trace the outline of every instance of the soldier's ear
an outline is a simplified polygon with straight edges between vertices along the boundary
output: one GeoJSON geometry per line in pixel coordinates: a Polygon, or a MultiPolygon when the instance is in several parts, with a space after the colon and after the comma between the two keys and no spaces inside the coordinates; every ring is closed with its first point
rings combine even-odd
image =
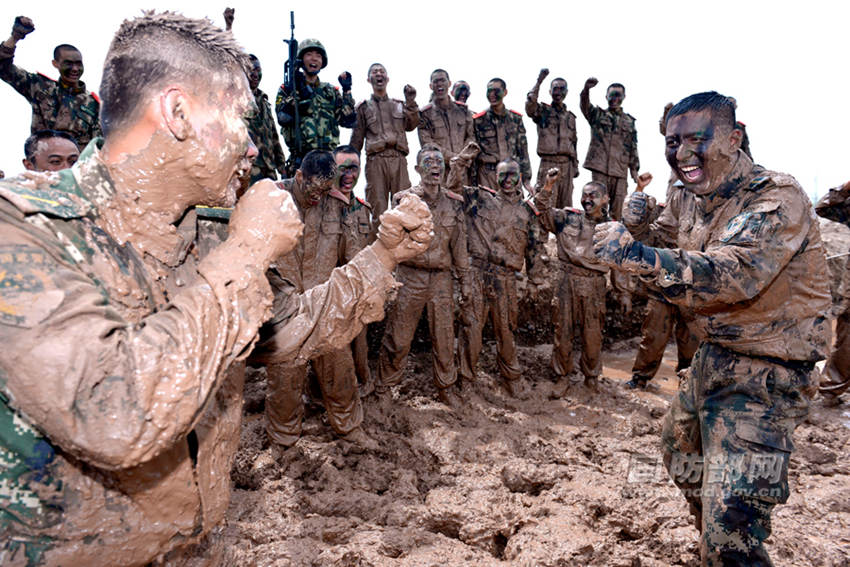
{"type": "Polygon", "coordinates": [[[29,160],[25,158],[22,160],[23,166],[24,166],[26,170],[35,171],[36,169],[35,165],[29,160]]]}
{"type": "Polygon", "coordinates": [[[160,94],[160,110],[162,117],[173,136],[180,141],[184,141],[188,138],[191,131],[191,125],[189,119],[189,106],[186,93],[180,87],[171,87],[160,94]]]}
{"type": "Polygon", "coordinates": [[[743,138],[743,130],[737,127],[732,129],[732,131],[729,136],[729,140],[733,150],[740,149],[743,138]]]}

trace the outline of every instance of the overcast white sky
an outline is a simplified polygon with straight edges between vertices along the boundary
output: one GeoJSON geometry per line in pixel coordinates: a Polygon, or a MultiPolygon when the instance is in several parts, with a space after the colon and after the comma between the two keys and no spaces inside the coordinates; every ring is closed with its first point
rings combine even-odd
{"type": "MultiPolygon", "coordinates": [[[[369,64],[378,60],[388,68],[390,95],[400,99],[405,82],[417,88],[419,105],[427,104],[429,73],[438,66],[448,70],[452,80],[465,79],[472,85],[471,110],[486,109],[485,86],[490,77],[501,76],[508,84],[507,106],[520,111],[541,67],[551,69],[540,100],[548,101],[548,81],[558,75],[568,79],[567,105],[578,115],[578,154],[583,161],[589,138],[588,127],[577,106],[584,79],[594,75],[601,82],[591,93],[592,103],[604,105],[604,87],[615,81],[627,85],[624,109],[637,118],[642,169],[656,175],[648,191],[662,199],[669,170],[663,156],[663,140],[658,131],[658,119],[665,103],[708,89],[738,98],[738,119],[746,123],[755,160],[769,168],[794,174],[810,195],[821,195],[830,187],[850,179],[848,95],[850,91],[850,75],[847,71],[846,25],[850,18],[848,2],[735,1],[685,2],[680,1],[538,2],[339,2],[326,0],[310,2],[101,2],[41,1],[31,4],[9,0],[0,9],[0,36],[7,38],[15,15],[31,16],[37,29],[17,47],[16,64],[26,69],[58,77],[50,62],[55,44],[71,43],[81,49],[86,67],[83,78],[90,90],[98,90],[104,54],[120,21],[147,8],[177,10],[194,17],[207,16],[223,26],[222,11],[228,4],[236,7],[235,35],[245,48],[259,57],[265,70],[261,88],[273,98],[281,81],[286,48],[281,39],[289,36],[289,9],[296,12],[296,38],[318,37],[328,49],[329,64],[320,77],[335,84],[340,71],[349,70],[354,76],[353,96],[359,102],[372,92],[365,78],[369,64]]],[[[0,167],[9,175],[19,172],[31,116],[29,104],[7,84],[0,84],[0,110],[4,132],[0,142],[0,167]]],[[[532,166],[537,174],[536,126],[526,117],[532,166]]],[[[413,156],[420,146],[415,131],[408,134],[413,156]]],[[[589,181],[589,173],[583,169],[577,183],[589,181]]],[[[341,141],[347,143],[351,130],[342,129],[341,141]]]]}

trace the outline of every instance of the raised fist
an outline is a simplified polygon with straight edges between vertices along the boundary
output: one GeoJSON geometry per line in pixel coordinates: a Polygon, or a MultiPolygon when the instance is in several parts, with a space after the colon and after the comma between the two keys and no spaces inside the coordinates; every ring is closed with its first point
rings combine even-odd
{"type": "Polygon", "coordinates": [[[470,161],[476,157],[480,152],[480,147],[475,141],[469,141],[463,148],[458,155],[458,157],[465,161],[470,161]]]}
{"type": "Polygon", "coordinates": [[[637,186],[636,191],[643,191],[645,187],[650,184],[653,178],[652,173],[646,172],[639,175],[637,181],[637,186]]]}
{"type": "Polygon", "coordinates": [[[20,40],[33,31],[35,28],[32,20],[25,16],[19,16],[15,18],[11,34],[15,40],[20,40]]]}
{"type": "Polygon", "coordinates": [[[401,199],[398,206],[383,213],[380,217],[380,225],[378,231],[378,242],[391,255],[395,262],[399,263],[419,255],[426,250],[430,244],[434,234],[433,229],[432,215],[427,205],[416,195],[407,192],[401,199]]]}
{"type": "Polygon", "coordinates": [[[407,101],[413,101],[416,96],[416,89],[408,84],[404,86],[404,96],[407,101]]]}
{"type": "Polygon", "coordinates": [[[352,76],[348,71],[344,71],[339,75],[338,80],[341,87],[344,92],[350,91],[352,86],[352,76]]]}
{"type": "Polygon", "coordinates": [[[549,69],[547,68],[542,68],[539,73],[537,80],[537,85],[542,84],[543,80],[549,75],[549,69]]]}
{"type": "Polygon", "coordinates": [[[596,77],[591,77],[586,80],[584,87],[585,90],[588,90],[594,87],[598,84],[598,79],[594,78],[596,77]]]}

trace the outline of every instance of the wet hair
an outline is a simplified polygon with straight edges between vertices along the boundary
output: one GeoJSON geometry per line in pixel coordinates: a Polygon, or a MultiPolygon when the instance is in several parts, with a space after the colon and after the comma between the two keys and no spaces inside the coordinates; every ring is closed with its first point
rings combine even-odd
{"type": "Polygon", "coordinates": [[[55,61],[59,61],[61,55],[61,51],[66,50],[75,51],[79,52],[79,49],[72,45],[68,44],[60,44],[55,47],[53,53],[53,58],[55,61]]]}
{"type": "Polygon", "coordinates": [[[260,62],[258,58],[255,54],[248,54],[248,59],[253,63],[255,63],[259,64],[260,62]]]}
{"type": "Polygon", "coordinates": [[[356,148],[348,144],[340,145],[336,147],[333,151],[333,155],[335,156],[339,154],[355,154],[359,156],[360,152],[356,148]]]}
{"type": "Polygon", "coordinates": [[[601,191],[603,196],[609,196],[607,187],[605,183],[598,181],[591,181],[586,183],[584,187],[591,186],[601,191]]]}
{"type": "Polygon", "coordinates": [[[519,166],[518,162],[515,159],[511,158],[505,158],[498,163],[497,166],[502,164],[509,165],[513,164],[517,165],[518,168],[519,166]]]}
{"type": "Polygon", "coordinates": [[[430,75],[430,80],[433,81],[433,78],[435,74],[440,73],[444,73],[446,77],[447,82],[451,82],[449,75],[449,73],[445,70],[441,68],[436,68],[430,75]]]}
{"type": "Polygon", "coordinates": [[[506,90],[507,89],[506,84],[506,82],[502,79],[498,77],[495,77],[488,81],[488,85],[491,82],[498,82],[502,85],[502,89],[506,90]]]}
{"type": "Polygon", "coordinates": [[[239,72],[250,73],[250,60],[231,34],[220,29],[207,19],[192,19],[173,12],[156,13],[147,10],[141,17],[124,21],[114,36],[106,56],[100,90],[102,100],[101,113],[101,125],[105,137],[115,130],[126,126],[142,111],[144,101],[153,92],[169,83],[202,85],[201,92],[213,93],[223,89],[210,83],[220,70],[229,71],[229,79],[233,82],[239,72]]]}
{"type": "Polygon", "coordinates": [[[386,70],[385,66],[379,62],[375,62],[370,65],[367,72],[367,81],[369,81],[371,74],[372,69],[378,66],[382,67],[386,70]]]}
{"type": "Polygon", "coordinates": [[[76,147],[79,152],[79,146],[75,138],[67,132],[54,130],[38,130],[26,139],[24,146],[24,152],[25,158],[31,162],[34,161],[35,154],[38,148],[38,143],[41,141],[53,138],[62,138],[71,141],[76,147]]]}
{"type": "Polygon", "coordinates": [[[626,91],[625,87],[623,84],[614,82],[607,87],[606,92],[612,88],[618,88],[622,89],[624,96],[626,91]]]}
{"type": "Polygon", "coordinates": [[[440,147],[436,144],[432,143],[427,143],[422,145],[416,156],[416,164],[418,165],[423,154],[427,152],[431,152],[435,151],[439,153],[445,158],[440,147]]]}
{"type": "Polygon", "coordinates": [[[666,124],[675,116],[691,112],[699,112],[705,110],[710,110],[713,120],[722,125],[732,128],[736,128],[736,120],[735,105],[730,101],[729,97],[720,94],[715,91],[710,91],[691,95],[681,100],[671,108],[667,115],[666,124]]]}
{"type": "Polygon", "coordinates": [[[557,77],[551,81],[550,86],[553,85],[554,85],[554,83],[558,81],[562,81],[565,85],[565,87],[568,85],[567,80],[561,77],[557,77]]]}
{"type": "Polygon", "coordinates": [[[306,180],[314,177],[331,178],[335,175],[336,165],[333,155],[330,151],[320,150],[312,150],[306,154],[301,162],[299,169],[306,180]]]}

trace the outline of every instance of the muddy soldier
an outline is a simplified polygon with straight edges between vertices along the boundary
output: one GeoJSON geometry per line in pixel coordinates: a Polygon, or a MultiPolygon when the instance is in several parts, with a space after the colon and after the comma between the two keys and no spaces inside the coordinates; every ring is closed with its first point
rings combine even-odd
{"type": "Polygon", "coordinates": [[[458,103],[467,104],[468,99],[470,95],[470,88],[469,84],[465,81],[459,80],[452,85],[451,94],[453,99],[458,103]]]}
{"type": "Polygon", "coordinates": [[[555,334],[551,366],[558,380],[554,395],[561,398],[572,385],[584,382],[588,387],[595,388],[602,369],[601,354],[606,302],[606,293],[608,266],[599,262],[593,253],[592,243],[595,226],[608,221],[608,188],[597,182],[590,182],[583,187],[581,198],[582,210],[570,208],[553,208],[551,204],[560,173],[556,167],[547,171],[545,183],[534,197],[543,227],[556,236],[561,275],[554,301],[553,321],[555,334]],[[579,372],[574,371],[573,345],[576,334],[580,335],[581,349],[579,372]]]}
{"type": "Polygon", "coordinates": [[[451,159],[459,153],[468,142],[474,139],[472,114],[463,102],[452,101],[448,93],[450,82],[448,73],[442,69],[437,69],[432,72],[430,80],[430,87],[433,93],[431,102],[421,109],[418,133],[421,146],[430,143],[436,144],[441,150],[447,168],[451,159]]]}
{"type": "Polygon", "coordinates": [[[521,177],[520,190],[521,196],[522,186],[530,183],[532,173],[528,154],[526,132],[522,119],[522,114],[516,111],[507,109],[502,100],[508,93],[505,81],[499,78],[488,81],[486,93],[490,106],[487,110],[474,115],[474,126],[475,140],[480,149],[473,171],[473,183],[493,190],[499,186],[496,172],[498,163],[509,158],[519,164],[521,177]]]}
{"type": "MultiPolygon", "coordinates": [[[[473,382],[482,345],[482,332],[488,317],[492,316],[493,329],[498,345],[497,363],[504,386],[512,396],[521,397],[525,395],[525,385],[521,378],[522,370],[518,363],[514,334],[517,325],[518,303],[516,284],[516,273],[522,271],[524,261],[529,280],[529,294],[536,295],[536,286],[542,283],[542,262],[540,258],[545,252],[543,246],[546,236],[537,219],[539,213],[531,201],[522,199],[519,163],[509,159],[499,163],[497,170],[498,191],[484,187],[463,187],[470,266],[468,283],[462,287],[461,328],[458,357],[460,378],[469,383],[473,382]]],[[[455,159],[458,166],[469,167],[478,149],[476,143],[471,143],[455,159]]],[[[457,176],[452,175],[448,183],[449,187],[461,191],[457,176]]]]}
{"type": "Polygon", "coordinates": [[[384,390],[400,382],[405,368],[410,346],[423,309],[427,308],[432,350],[434,379],[440,401],[453,407],[459,403],[454,386],[457,376],[454,358],[453,273],[462,283],[462,296],[468,297],[468,276],[469,260],[467,248],[467,238],[462,196],[443,187],[445,166],[440,148],[434,144],[424,144],[418,154],[416,170],[421,178],[419,184],[397,195],[396,199],[407,193],[417,194],[429,207],[433,220],[435,236],[427,252],[400,265],[397,271],[397,279],[403,284],[396,302],[390,307],[379,360],[379,389],[384,390]]]}
{"type": "Polygon", "coordinates": [[[653,248],[633,240],[622,223],[598,225],[593,245],[598,257],[613,267],[639,274],[668,301],[694,310],[702,341],[666,417],[662,433],[665,464],[696,514],[703,565],[771,565],[763,542],[771,533],[770,515],[776,504],[785,502],[789,496],[788,463],[795,425],[807,415],[811,397],[817,388],[814,363],[826,356],[831,331],[826,315],[830,306],[824,251],[816,218],[808,197],[793,177],[756,166],[740,148],[742,133],[736,126],[734,107],[725,96],[710,91],[685,98],[669,111],[666,132],[666,159],[677,176],[695,197],[679,214],[678,249],[653,248]]]}
{"type": "MultiPolygon", "coordinates": [[[[641,326],[641,339],[632,370],[632,378],[626,383],[629,388],[644,388],[657,372],[661,364],[666,346],[671,336],[675,335],[678,359],[676,368],[677,372],[689,367],[699,342],[689,325],[690,316],[686,316],[680,307],[666,302],[652,294],[648,293],[642,282],[636,281],[634,292],[647,296],[647,312],[641,326]]],[[[657,206],[655,199],[642,190],[651,180],[651,174],[645,173],[640,175],[637,190],[628,196],[624,204],[622,221],[635,240],[649,246],[660,247],[675,247],[675,240],[671,243],[666,237],[666,232],[657,228],[653,229],[652,222],[657,206]]],[[[667,206],[662,214],[677,218],[681,199],[674,193],[684,191],[683,186],[671,186],[668,191],[667,206]]]]}
{"type": "Polygon", "coordinates": [[[598,84],[597,78],[588,78],[580,95],[580,109],[590,125],[591,138],[583,168],[591,171],[593,180],[606,184],[609,192],[611,217],[618,221],[621,217],[622,205],[627,192],[626,176],[630,173],[633,180],[637,183],[639,167],[635,118],[622,110],[622,103],[625,97],[625,87],[619,83],[614,83],[609,86],[606,93],[608,108],[604,109],[591,104],[589,91],[598,84]]]}
{"type": "Polygon", "coordinates": [[[79,159],[80,151],[72,136],[67,132],[48,130],[41,130],[28,137],[24,145],[24,153],[25,157],[22,161],[25,169],[32,171],[58,171],[69,168],[79,159]]]}
{"type": "Polygon", "coordinates": [[[249,84],[257,107],[257,112],[250,117],[248,124],[249,134],[254,144],[257,148],[258,154],[252,165],[250,179],[252,183],[264,178],[277,179],[277,173],[280,173],[281,177],[285,177],[285,159],[268,96],[259,87],[262,76],[262,68],[259,60],[255,55],[250,54],[251,69],[248,75],[249,84]]]}
{"type": "MultiPolygon", "coordinates": [[[[343,211],[348,208],[349,200],[337,190],[331,191],[336,175],[335,160],[330,152],[313,150],[305,156],[294,178],[284,180],[278,185],[291,194],[304,226],[304,233],[292,251],[274,261],[269,276],[273,289],[285,298],[293,286],[299,294],[328,280],[333,270],[339,263],[340,251],[343,244],[343,211]]],[[[331,426],[339,437],[361,448],[374,448],[374,442],[368,438],[361,427],[363,412],[358,393],[351,349],[347,346],[325,354],[312,360],[331,426]]],[[[279,448],[289,448],[300,438],[304,409],[302,395],[307,377],[307,359],[294,363],[288,362],[266,364],[268,383],[265,406],[269,439],[279,448]]],[[[265,359],[265,343],[261,343],[251,359],[262,363],[265,359]]]]}
{"type": "Polygon", "coordinates": [[[367,184],[365,191],[366,198],[372,206],[375,218],[387,209],[390,195],[410,187],[406,157],[409,152],[406,132],[412,131],[419,123],[419,108],[415,101],[416,91],[411,85],[404,85],[405,102],[389,98],[386,91],[389,79],[385,67],[378,62],[369,67],[367,79],[373,90],[373,95],[356,106],[356,124],[352,132],[351,145],[360,151],[365,147],[366,159],[365,171],[367,184]]]}
{"type": "Polygon", "coordinates": [[[557,186],[553,189],[552,206],[556,208],[572,207],[573,178],[578,176],[576,116],[566,108],[564,101],[568,91],[566,79],[556,78],[551,83],[549,92],[552,98],[552,104],[538,103],[539,90],[543,80],[549,75],[549,70],[544,68],[540,72],[536,84],[528,94],[526,104],[526,113],[537,126],[538,139],[537,152],[541,159],[536,185],[543,186],[547,173],[552,168],[558,168],[560,173],[557,186]]]}
{"type": "MultiPolygon", "coordinates": [[[[841,311],[836,320],[836,334],[835,343],[822,373],[819,390],[826,406],[834,406],[840,404],[840,395],[850,387],[850,263],[848,263],[842,280],[841,291],[843,295],[841,311]]],[[[832,189],[816,204],[816,211],[819,216],[850,226],[850,180],[841,186],[832,189]]]]}
{"type": "Polygon", "coordinates": [[[284,139],[290,153],[287,170],[291,176],[299,166],[301,160],[310,150],[320,150],[331,151],[339,144],[340,126],[350,128],[354,126],[355,120],[354,100],[351,94],[352,79],[350,73],[346,71],[340,74],[338,78],[342,91],[328,83],[319,81],[319,72],[327,66],[328,60],[326,50],[318,39],[306,39],[300,42],[297,56],[302,62],[300,70],[296,71],[296,91],[292,92],[288,85],[281,85],[277,93],[275,109],[284,139]],[[295,124],[295,107],[296,99],[298,104],[298,124],[295,124]],[[300,143],[296,143],[296,128],[300,135],[300,143]]]}
{"type": "MultiPolygon", "coordinates": [[[[0,460],[0,563],[15,565],[143,565],[164,554],[166,563],[212,530],[224,517],[230,494],[229,471],[239,438],[244,362],[262,323],[271,317],[269,332],[280,361],[306,359],[346,344],[365,322],[381,317],[395,264],[428,247],[430,228],[428,208],[411,198],[384,218],[378,241],[324,284],[304,294],[278,295],[274,304],[265,269],[273,259],[293,247],[303,227],[289,195],[265,180],[248,190],[230,216],[229,237],[205,256],[198,254],[195,204],[230,206],[255,153],[243,119],[254,105],[245,75],[246,57],[230,36],[204,20],[192,20],[176,14],[148,14],[122,24],[107,53],[102,82],[104,138],[89,145],[71,171],[0,182],[0,260],[3,280],[0,289],[0,460]],[[137,74],[144,61],[144,81],[137,74]]],[[[214,532],[192,554],[205,554],[204,561],[215,564],[225,550],[214,532]]]]}
{"type": "Polygon", "coordinates": [[[60,79],[55,81],[40,74],[30,73],[15,66],[13,60],[17,43],[34,30],[33,21],[26,17],[20,16],[15,19],[11,36],[0,45],[0,78],[11,86],[31,104],[32,114],[31,133],[43,130],[54,130],[65,131],[72,135],[79,147],[83,148],[101,132],[99,118],[100,103],[94,93],[89,93],[80,79],[83,73],[83,63],[81,53],[73,46],[66,44],[59,45],[54,49],[52,65],[59,71],[60,79]]]}

